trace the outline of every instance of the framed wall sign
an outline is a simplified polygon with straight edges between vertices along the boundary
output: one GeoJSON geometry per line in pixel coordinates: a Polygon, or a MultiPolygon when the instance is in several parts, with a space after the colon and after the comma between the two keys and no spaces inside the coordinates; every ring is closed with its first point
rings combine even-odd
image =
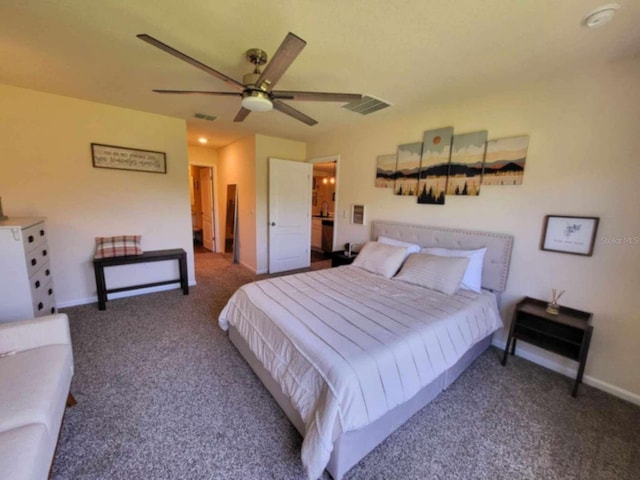
{"type": "Polygon", "coordinates": [[[356,205],[352,205],[351,223],[355,224],[364,225],[365,221],[365,205],[356,205]]]}
{"type": "Polygon", "coordinates": [[[162,173],[166,174],[166,156],[164,152],[160,152],[114,146],[92,143],[91,145],[93,164],[94,168],[102,168],[137,171],[155,173],[162,173]]]}
{"type": "Polygon", "coordinates": [[[547,215],[545,219],[541,244],[541,249],[543,250],[589,256],[592,256],[599,221],[599,217],[566,216],[554,215],[547,215]]]}

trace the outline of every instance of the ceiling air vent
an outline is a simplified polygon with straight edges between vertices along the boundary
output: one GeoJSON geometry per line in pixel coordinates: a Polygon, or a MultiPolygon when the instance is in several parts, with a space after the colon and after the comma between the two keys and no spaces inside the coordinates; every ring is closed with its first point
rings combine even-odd
{"type": "Polygon", "coordinates": [[[385,101],[368,95],[364,95],[361,100],[360,100],[344,105],[343,108],[347,109],[354,112],[359,113],[363,115],[367,115],[382,109],[390,106],[391,104],[385,101]]]}
{"type": "Polygon", "coordinates": [[[210,121],[214,121],[218,117],[202,113],[195,113],[194,116],[196,118],[205,120],[210,121]]]}

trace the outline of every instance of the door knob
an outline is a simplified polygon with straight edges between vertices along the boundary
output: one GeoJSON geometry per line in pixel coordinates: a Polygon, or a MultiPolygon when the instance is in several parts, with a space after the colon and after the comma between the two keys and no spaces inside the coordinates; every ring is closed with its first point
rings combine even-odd
{"type": "Polygon", "coordinates": [[[271,226],[276,226],[276,223],[275,222],[271,222],[271,226]]]}

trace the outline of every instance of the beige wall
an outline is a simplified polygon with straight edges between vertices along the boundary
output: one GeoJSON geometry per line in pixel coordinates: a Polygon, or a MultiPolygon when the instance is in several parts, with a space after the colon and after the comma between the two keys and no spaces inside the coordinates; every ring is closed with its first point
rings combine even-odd
{"type": "MultiPolygon", "coordinates": [[[[255,208],[256,189],[255,180],[255,147],[256,141],[254,136],[244,138],[218,150],[218,163],[216,184],[219,192],[218,203],[218,217],[220,221],[220,231],[224,237],[226,221],[227,185],[232,184],[237,184],[238,202],[238,241],[239,262],[252,270],[256,271],[256,231],[255,208]]],[[[220,247],[224,248],[224,239],[219,243],[220,247]]]]}
{"type": "MultiPolygon", "coordinates": [[[[44,216],[48,218],[52,266],[59,307],[95,301],[96,290],[91,260],[94,248],[94,237],[124,234],[142,234],[142,249],[184,248],[188,253],[190,282],[194,282],[193,257],[191,234],[186,141],[186,126],[183,120],[7,86],[0,84],[0,188],[5,214],[12,216],[44,216]],[[91,142],[166,152],[167,174],[160,174],[93,168],[90,147],[91,142]]],[[[168,279],[174,276],[177,269],[172,263],[162,262],[142,270],[137,266],[119,267],[107,275],[111,286],[128,281],[150,281],[168,279]]]]}
{"type": "Polygon", "coordinates": [[[223,233],[226,220],[226,189],[228,184],[237,184],[239,199],[239,261],[252,270],[261,274],[268,270],[268,157],[274,157],[301,161],[305,159],[306,144],[300,142],[261,135],[255,135],[240,140],[218,150],[218,172],[219,210],[220,228],[223,233]]]}
{"type": "Polygon", "coordinates": [[[218,152],[216,149],[205,147],[190,145],[188,147],[188,161],[190,165],[209,166],[216,166],[218,159],[218,152]]]}
{"type": "MultiPolygon", "coordinates": [[[[309,145],[309,157],[339,153],[338,243],[366,240],[370,228],[351,225],[342,215],[354,203],[365,203],[368,218],[509,232],[516,236],[508,289],[504,296],[506,318],[510,318],[514,302],[526,295],[548,300],[551,288],[566,289],[561,304],[593,312],[595,330],[586,370],[586,381],[640,403],[640,376],[635,369],[640,363],[640,296],[636,293],[640,280],[640,190],[637,186],[640,170],[638,155],[640,151],[640,58],[636,57],[583,72],[510,90],[482,98],[462,99],[456,104],[424,106],[424,112],[385,123],[377,123],[373,117],[369,127],[337,132],[309,145]],[[417,205],[415,198],[394,196],[390,190],[374,188],[376,155],[395,152],[398,144],[420,141],[424,130],[452,125],[458,133],[487,128],[490,139],[525,134],[531,135],[523,186],[483,187],[479,197],[447,197],[445,206],[417,205]],[[600,216],[600,224],[593,258],[542,251],[538,248],[545,214],[600,216]]],[[[574,369],[575,363],[523,344],[520,348],[523,353],[559,370],[574,369]]],[[[496,341],[504,341],[504,333],[496,341]]]]}
{"type": "Polygon", "coordinates": [[[271,157],[289,160],[304,161],[306,157],[306,143],[261,135],[256,135],[255,167],[256,183],[256,202],[255,207],[256,229],[256,273],[264,273],[268,271],[268,159],[271,157]]]}

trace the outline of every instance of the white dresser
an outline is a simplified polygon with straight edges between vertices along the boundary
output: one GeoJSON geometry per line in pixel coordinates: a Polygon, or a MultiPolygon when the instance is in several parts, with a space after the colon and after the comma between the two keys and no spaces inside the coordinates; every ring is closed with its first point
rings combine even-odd
{"type": "Polygon", "coordinates": [[[44,218],[34,218],[16,217],[0,220],[0,322],[31,318],[56,312],[55,294],[49,258],[49,249],[47,239],[47,231],[44,218]]]}

